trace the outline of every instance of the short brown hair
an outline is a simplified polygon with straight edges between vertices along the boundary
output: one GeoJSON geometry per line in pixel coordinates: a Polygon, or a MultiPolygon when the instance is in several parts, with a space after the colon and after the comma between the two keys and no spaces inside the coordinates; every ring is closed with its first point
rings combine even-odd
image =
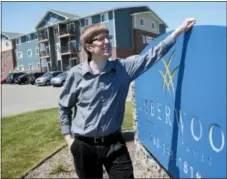
{"type": "Polygon", "coordinates": [[[87,44],[91,43],[93,38],[101,33],[105,33],[109,34],[109,30],[102,24],[96,24],[88,26],[83,29],[80,37],[80,41],[85,51],[88,56],[88,60],[91,60],[91,53],[86,49],[85,44],[87,44]]]}

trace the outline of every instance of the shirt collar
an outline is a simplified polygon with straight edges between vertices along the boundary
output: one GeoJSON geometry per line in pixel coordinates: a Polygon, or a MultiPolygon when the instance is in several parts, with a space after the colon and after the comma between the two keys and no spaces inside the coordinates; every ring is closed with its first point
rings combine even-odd
{"type": "MultiPolygon", "coordinates": [[[[83,76],[88,73],[92,74],[92,71],[89,65],[89,63],[87,59],[86,61],[82,63],[82,74],[83,76]]],[[[112,68],[112,70],[116,71],[116,63],[114,63],[114,61],[107,60],[107,63],[104,69],[104,73],[109,72],[112,68]]]]}
{"type": "Polygon", "coordinates": [[[82,65],[82,74],[83,76],[88,73],[91,73],[92,75],[92,72],[90,68],[88,60],[87,60],[83,62],[82,65]]]}

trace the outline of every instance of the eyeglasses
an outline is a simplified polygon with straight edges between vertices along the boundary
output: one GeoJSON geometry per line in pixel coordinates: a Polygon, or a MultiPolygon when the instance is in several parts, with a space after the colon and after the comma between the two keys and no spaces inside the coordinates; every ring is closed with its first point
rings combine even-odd
{"type": "Polygon", "coordinates": [[[104,42],[105,39],[111,40],[113,37],[112,35],[107,35],[109,36],[103,36],[97,37],[93,39],[92,40],[91,42],[95,41],[104,42]]]}

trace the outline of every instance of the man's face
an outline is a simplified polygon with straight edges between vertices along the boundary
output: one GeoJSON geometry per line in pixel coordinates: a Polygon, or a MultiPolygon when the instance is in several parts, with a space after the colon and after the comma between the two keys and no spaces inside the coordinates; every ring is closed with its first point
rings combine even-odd
{"type": "Polygon", "coordinates": [[[91,43],[86,45],[87,49],[92,53],[92,56],[95,56],[101,58],[107,59],[107,58],[111,57],[112,53],[112,47],[110,42],[110,38],[111,40],[112,36],[110,36],[106,33],[100,33],[100,34],[96,36],[93,38],[91,43]]]}

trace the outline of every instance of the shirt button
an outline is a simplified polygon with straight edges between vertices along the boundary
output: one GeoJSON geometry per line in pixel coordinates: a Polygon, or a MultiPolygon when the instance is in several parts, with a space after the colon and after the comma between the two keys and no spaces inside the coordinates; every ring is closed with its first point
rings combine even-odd
{"type": "Polygon", "coordinates": [[[104,89],[104,85],[102,84],[100,84],[100,88],[103,89],[104,89]]]}
{"type": "Polygon", "coordinates": [[[102,113],[104,116],[106,114],[104,110],[102,113]]]}

